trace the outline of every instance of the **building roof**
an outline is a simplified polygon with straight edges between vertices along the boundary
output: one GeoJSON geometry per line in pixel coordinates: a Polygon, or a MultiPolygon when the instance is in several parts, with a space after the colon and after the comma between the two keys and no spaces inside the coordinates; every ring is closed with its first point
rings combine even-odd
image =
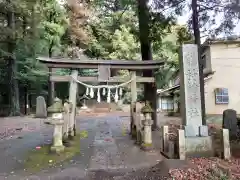
{"type": "Polygon", "coordinates": [[[97,69],[99,65],[103,65],[110,66],[110,68],[121,69],[130,69],[134,70],[134,69],[138,70],[145,69],[157,69],[165,63],[162,59],[161,61],[155,60],[142,61],[126,60],[87,60],[64,58],[57,58],[41,57],[36,58],[41,62],[52,68],[82,68],[97,69]]]}
{"type": "MultiPolygon", "coordinates": [[[[157,90],[157,94],[160,94],[171,93],[179,89],[180,89],[180,81],[179,84],[173,86],[165,89],[159,89],[157,90]]],[[[211,78],[213,77],[211,76],[215,73],[213,72],[209,73],[204,74],[204,81],[206,81],[211,78]]]]}
{"type": "Polygon", "coordinates": [[[222,38],[209,38],[204,41],[204,43],[202,43],[201,47],[201,51],[204,52],[207,48],[213,44],[240,44],[240,36],[232,35],[234,36],[230,36],[222,38]]]}
{"type": "Polygon", "coordinates": [[[232,35],[234,36],[230,36],[222,38],[207,38],[205,41],[202,45],[202,46],[214,44],[223,44],[221,43],[229,44],[236,43],[240,43],[240,36],[232,35]]]}

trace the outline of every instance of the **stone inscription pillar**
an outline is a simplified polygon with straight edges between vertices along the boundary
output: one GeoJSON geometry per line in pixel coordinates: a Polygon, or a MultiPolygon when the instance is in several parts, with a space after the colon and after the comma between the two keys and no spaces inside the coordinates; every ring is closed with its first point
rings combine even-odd
{"type": "Polygon", "coordinates": [[[185,124],[185,136],[191,137],[204,135],[207,136],[206,129],[207,127],[202,126],[201,102],[200,89],[199,74],[198,53],[198,49],[197,45],[193,44],[186,44],[181,47],[180,69],[180,75],[181,83],[180,88],[181,108],[182,122],[184,126],[185,124]],[[204,132],[201,135],[200,132],[204,132]]]}

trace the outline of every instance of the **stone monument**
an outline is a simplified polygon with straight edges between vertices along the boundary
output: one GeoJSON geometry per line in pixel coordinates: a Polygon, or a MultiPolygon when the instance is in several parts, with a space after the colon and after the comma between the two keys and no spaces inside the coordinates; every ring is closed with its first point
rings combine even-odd
{"type": "Polygon", "coordinates": [[[229,135],[230,139],[236,139],[237,137],[238,128],[237,121],[237,112],[235,110],[231,109],[228,109],[223,112],[223,128],[228,129],[229,129],[229,135]]]}
{"type": "Polygon", "coordinates": [[[43,96],[38,96],[36,99],[36,116],[34,117],[39,118],[46,118],[47,116],[47,111],[46,102],[43,96]]]}
{"type": "Polygon", "coordinates": [[[185,146],[186,151],[190,154],[197,154],[201,155],[201,152],[208,153],[210,153],[212,147],[211,144],[212,144],[211,139],[208,133],[208,127],[202,124],[202,116],[200,88],[199,72],[198,55],[198,49],[197,45],[193,44],[184,44],[181,49],[180,70],[180,81],[181,79],[180,89],[181,107],[182,123],[184,127],[185,135],[185,146]]]}

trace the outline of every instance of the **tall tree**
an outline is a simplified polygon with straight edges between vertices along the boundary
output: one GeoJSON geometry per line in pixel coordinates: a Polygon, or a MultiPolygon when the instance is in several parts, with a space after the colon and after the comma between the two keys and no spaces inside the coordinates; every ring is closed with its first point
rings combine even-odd
{"type": "MultiPolygon", "coordinates": [[[[18,80],[16,79],[17,69],[16,57],[15,56],[16,38],[15,34],[16,28],[15,23],[16,21],[15,14],[14,10],[9,8],[7,12],[7,19],[8,27],[11,33],[9,34],[8,39],[8,54],[9,52],[8,60],[9,82],[10,94],[9,98],[10,104],[10,115],[15,116],[20,115],[19,95],[18,80]]],[[[11,3],[9,0],[7,3],[11,3]]]]}
{"type": "MultiPolygon", "coordinates": [[[[147,0],[138,0],[138,10],[139,28],[139,35],[141,50],[142,60],[144,61],[148,60],[152,60],[152,50],[150,38],[150,14],[147,0]]],[[[152,84],[146,83],[144,85],[144,95],[145,99],[150,101],[152,102],[151,98],[153,97],[151,92],[152,90],[152,84]]],[[[145,71],[143,72],[143,76],[147,77],[151,77],[153,74],[154,73],[150,70],[151,71],[145,71]]]]}
{"type": "Polygon", "coordinates": [[[200,88],[201,100],[202,118],[202,122],[205,126],[206,125],[205,112],[205,90],[204,85],[203,66],[203,62],[201,58],[201,41],[200,32],[199,23],[198,8],[198,4],[197,0],[192,0],[192,25],[195,39],[195,43],[198,47],[198,54],[199,72],[200,88]]]}
{"type": "Polygon", "coordinates": [[[88,19],[90,15],[91,12],[89,8],[90,8],[87,2],[88,1],[80,0],[67,0],[67,4],[66,5],[68,10],[69,20],[69,25],[68,32],[71,40],[70,44],[73,46],[78,47],[85,49],[90,39],[90,36],[87,30],[88,19]]]}

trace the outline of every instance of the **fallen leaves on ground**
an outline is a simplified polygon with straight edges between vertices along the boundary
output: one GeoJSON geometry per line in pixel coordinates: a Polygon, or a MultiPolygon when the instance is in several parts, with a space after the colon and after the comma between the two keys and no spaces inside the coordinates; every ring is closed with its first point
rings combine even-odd
{"type": "Polygon", "coordinates": [[[240,159],[233,159],[229,161],[225,161],[223,162],[228,162],[228,164],[225,164],[226,171],[220,168],[219,165],[220,162],[223,161],[217,158],[193,158],[188,160],[193,164],[193,167],[185,169],[171,169],[169,173],[173,179],[182,180],[220,180],[218,179],[225,180],[239,180],[240,178],[240,174],[234,173],[227,173],[225,172],[232,169],[230,168],[239,168],[240,159]]]}

